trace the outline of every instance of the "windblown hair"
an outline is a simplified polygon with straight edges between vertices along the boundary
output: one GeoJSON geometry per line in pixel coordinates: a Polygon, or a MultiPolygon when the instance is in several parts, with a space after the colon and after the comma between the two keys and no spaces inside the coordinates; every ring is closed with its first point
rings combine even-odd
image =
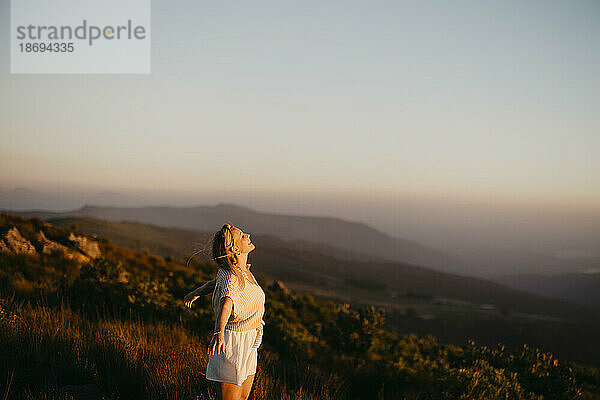
{"type": "Polygon", "coordinates": [[[245,287],[245,279],[233,249],[234,245],[235,245],[233,235],[231,231],[232,226],[229,224],[225,224],[214,236],[212,244],[212,256],[220,268],[230,272],[235,275],[240,283],[240,291],[245,287]]]}

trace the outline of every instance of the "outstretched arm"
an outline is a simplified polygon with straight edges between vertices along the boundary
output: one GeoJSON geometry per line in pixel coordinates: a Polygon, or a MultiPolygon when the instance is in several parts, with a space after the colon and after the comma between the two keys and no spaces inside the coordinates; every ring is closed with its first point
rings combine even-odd
{"type": "Polygon", "coordinates": [[[216,278],[205,283],[201,286],[192,291],[185,296],[184,297],[184,302],[186,306],[191,308],[193,302],[201,296],[211,294],[214,290],[215,286],[216,278]]]}

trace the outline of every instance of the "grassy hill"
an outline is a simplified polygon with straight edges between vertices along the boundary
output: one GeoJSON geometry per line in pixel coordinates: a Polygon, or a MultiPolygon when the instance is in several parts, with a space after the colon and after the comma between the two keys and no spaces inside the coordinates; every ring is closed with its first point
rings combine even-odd
{"type": "MultiPolygon", "coordinates": [[[[0,366],[0,377],[6,383],[0,394],[6,398],[29,399],[66,399],[72,393],[127,399],[215,399],[215,391],[202,376],[206,363],[205,349],[214,323],[209,297],[201,298],[193,309],[185,308],[180,298],[199,283],[215,275],[215,264],[195,263],[189,267],[174,260],[117,246],[104,237],[88,235],[74,227],[59,227],[39,220],[1,214],[0,222],[0,294],[0,346],[3,350],[0,366]],[[96,243],[100,254],[92,255],[96,243]]],[[[265,335],[254,390],[254,399],[473,399],[599,399],[600,376],[597,369],[560,358],[541,350],[533,343],[511,350],[500,344],[491,348],[471,341],[457,345],[443,344],[430,335],[399,334],[383,328],[387,315],[384,309],[335,303],[302,293],[295,293],[256,275],[267,296],[265,335]]]]}

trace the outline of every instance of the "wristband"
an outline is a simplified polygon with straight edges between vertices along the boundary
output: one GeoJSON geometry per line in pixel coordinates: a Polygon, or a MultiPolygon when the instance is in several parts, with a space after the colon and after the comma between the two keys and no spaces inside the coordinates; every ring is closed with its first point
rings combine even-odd
{"type": "Polygon", "coordinates": [[[223,331],[217,331],[213,333],[213,336],[222,332],[223,331]]]}

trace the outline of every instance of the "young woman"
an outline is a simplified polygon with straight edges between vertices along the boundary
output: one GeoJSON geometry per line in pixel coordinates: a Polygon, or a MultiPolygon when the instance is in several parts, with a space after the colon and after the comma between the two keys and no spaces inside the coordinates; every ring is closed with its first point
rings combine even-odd
{"type": "Polygon", "coordinates": [[[250,235],[245,233],[239,228],[226,224],[215,235],[213,241],[213,258],[219,266],[216,278],[186,295],[183,299],[189,308],[200,295],[212,292],[212,304],[216,319],[214,332],[208,348],[208,360],[206,378],[210,380],[220,382],[220,391],[222,400],[246,400],[250,393],[256,371],[259,348],[262,342],[265,296],[264,292],[250,271],[250,266],[247,262],[248,254],[256,247],[250,240],[250,235]]]}

